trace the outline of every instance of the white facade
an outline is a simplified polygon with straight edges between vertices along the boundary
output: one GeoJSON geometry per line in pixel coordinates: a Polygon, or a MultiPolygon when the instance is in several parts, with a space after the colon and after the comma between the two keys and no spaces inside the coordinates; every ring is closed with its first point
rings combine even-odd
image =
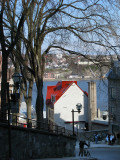
{"type": "Polygon", "coordinates": [[[56,102],[54,105],[54,122],[58,125],[65,127],[67,129],[73,130],[72,129],[72,108],[75,111],[77,110],[76,107],[77,104],[80,103],[82,104],[82,108],[80,113],[77,112],[74,112],[74,120],[76,124],[75,125],[75,131],[80,131],[81,128],[85,128],[85,122],[88,122],[88,98],[86,94],[74,83],[65,91],[65,92],[56,102]],[[69,123],[66,123],[67,122],[69,123]]]}

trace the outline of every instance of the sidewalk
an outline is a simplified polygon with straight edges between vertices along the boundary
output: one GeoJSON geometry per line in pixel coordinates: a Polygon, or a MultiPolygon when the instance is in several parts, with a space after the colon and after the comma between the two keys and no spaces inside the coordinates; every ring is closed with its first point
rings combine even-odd
{"type": "Polygon", "coordinates": [[[111,145],[106,144],[104,141],[102,142],[98,142],[96,145],[95,142],[91,142],[90,144],[90,148],[101,148],[99,147],[104,148],[115,148],[116,147],[120,148],[120,145],[115,144],[111,145]]]}
{"type": "MultiPolygon", "coordinates": [[[[56,158],[52,158],[38,159],[33,159],[36,160],[98,160],[96,158],[92,157],[82,157],[76,156],[78,157],[68,157],[56,158]]],[[[113,145],[109,145],[104,142],[105,141],[100,141],[96,144],[95,142],[90,142],[90,147],[88,148],[101,148],[99,147],[104,148],[109,148],[109,147],[113,148],[117,147],[120,148],[120,145],[115,144],[113,145]]],[[[76,142],[76,149],[79,149],[79,142],[76,142]]]]}
{"type": "Polygon", "coordinates": [[[64,157],[60,158],[52,158],[38,159],[33,159],[36,160],[98,160],[96,158],[88,157],[64,157]]]}
{"type": "MultiPolygon", "coordinates": [[[[97,145],[95,142],[90,142],[90,147],[89,148],[110,148],[108,147],[112,148],[115,148],[116,147],[120,148],[120,145],[117,144],[109,145],[106,143],[105,143],[104,139],[103,141],[98,141],[97,145]]],[[[79,148],[79,142],[77,140],[76,145],[76,149],[79,148]]],[[[88,148],[88,147],[85,146],[85,148],[88,148]]],[[[87,141],[87,143],[88,143],[88,142],[87,141]]]]}

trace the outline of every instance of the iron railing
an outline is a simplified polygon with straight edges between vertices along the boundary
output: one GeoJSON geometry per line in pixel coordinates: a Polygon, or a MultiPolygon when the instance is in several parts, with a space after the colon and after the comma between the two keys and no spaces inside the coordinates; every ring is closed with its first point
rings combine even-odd
{"type": "Polygon", "coordinates": [[[44,118],[42,122],[39,122],[34,119],[28,119],[22,116],[19,116],[15,114],[10,113],[8,116],[8,113],[4,113],[4,117],[3,115],[4,118],[0,119],[0,123],[3,123],[8,125],[8,124],[12,126],[18,126],[24,128],[30,128],[34,130],[37,130],[35,129],[42,131],[55,134],[60,135],[73,136],[73,132],[70,130],[65,129],[65,127],[59,126],[55,124],[49,123],[47,123],[49,122],[45,119],[44,118]],[[8,120],[8,118],[9,119],[9,123],[8,120]],[[8,117],[9,115],[9,118],[8,117]]]}

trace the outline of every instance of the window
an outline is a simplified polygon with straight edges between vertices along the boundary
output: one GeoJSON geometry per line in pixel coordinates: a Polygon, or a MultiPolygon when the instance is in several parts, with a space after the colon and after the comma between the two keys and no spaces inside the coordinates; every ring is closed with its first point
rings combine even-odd
{"type": "Polygon", "coordinates": [[[114,99],[116,98],[116,91],[114,87],[111,87],[110,90],[110,97],[114,99]]]}
{"type": "Polygon", "coordinates": [[[55,95],[51,95],[51,102],[54,103],[55,101],[55,95]]]}
{"type": "Polygon", "coordinates": [[[113,112],[113,109],[111,105],[110,110],[110,114],[114,113],[113,112]]]}

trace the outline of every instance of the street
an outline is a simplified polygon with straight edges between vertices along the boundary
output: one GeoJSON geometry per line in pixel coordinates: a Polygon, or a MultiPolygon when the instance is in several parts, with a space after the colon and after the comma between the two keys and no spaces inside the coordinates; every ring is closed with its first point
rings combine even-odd
{"type": "MultiPolygon", "coordinates": [[[[91,155],[91,157],[97,158],[99,160],[120,160],[120,148],[116,147],[117,148],[92,148],[88,149],[91,155]]],[[[78,150],[76,150],[77,152],[76,151],[76,156],[78,156],[78,150]]]]}
{"type": "MultiPolygon", "coordinates": [[[[92,158],[97,158],[97,160],[120,160],[120,147],[116,146],[118,147],[112,146],[114,147],[110,146],[112,147],[102,147],[94,148],[96,147],[90,148],[88,149],[90,153],[92,158]]],[[[85,158],[82,158],[78,156],[79,152],[79,148],[77,146],[75,151],[76,153],[76,157],[72,157],[56,158],[50,158],[40,159],[43,160],[63,160],[61,159],[66,160],[84,160],[87,158],[83,157],[85,158]]],[[[36,160],[38,160],[37,158],[36,160]]],[[[87,159],[88,160],[89,158],[87,159]]]]}
{"type": "Polygon", "coordinates": [[[91,154],[91,156],[97,158],[99,160],[120,160],[120,148],[90,148],[89,150],[91,154]]]}
{"type": "MultiPolygon", "coordinates": [[[[86,145],[85,148],[90,152],[91,156],[92,157],[97,158],[99,160],[120,160],[120,145],[114,144],[115,145],[110,145],[106,144],[103,140],[103,142],[99,142],[96,144],[93,142],[90,143],[90,147],[89,149],[86,145]]],[[[79,143],[77,140],[75,152],[76,153],[76,157],[78,157],[79,151],[79,143]]]]}

